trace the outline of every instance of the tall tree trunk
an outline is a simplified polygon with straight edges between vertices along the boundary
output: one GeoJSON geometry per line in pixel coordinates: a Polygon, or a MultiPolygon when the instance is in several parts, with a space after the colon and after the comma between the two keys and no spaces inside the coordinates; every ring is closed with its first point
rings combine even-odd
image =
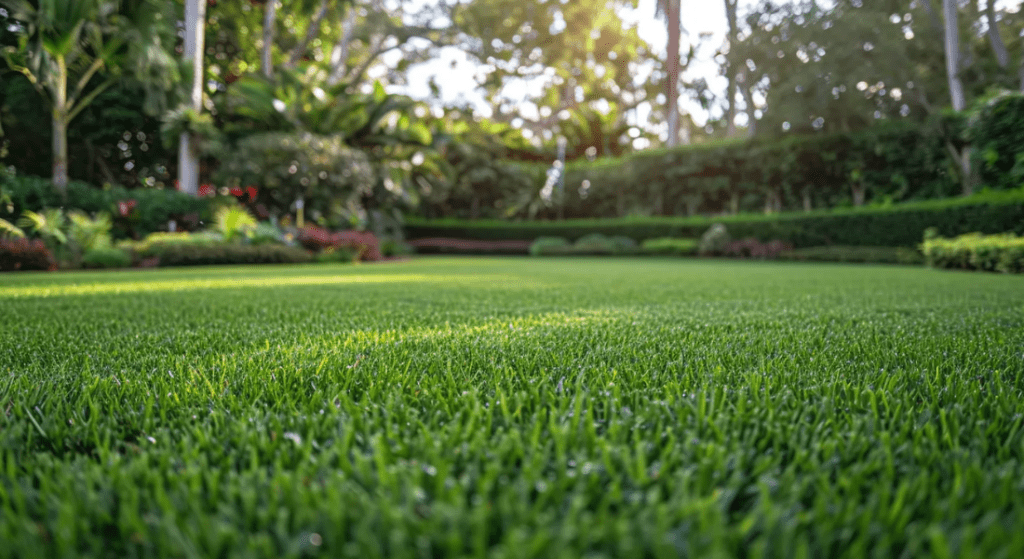
{"type": "Polygon", "coordinates": [[[747,138],[750,139],[756,135],[756,125],[757,121],[756,116],[756,107],[754,103],[751,87],[754,85],[750,83],[746,83],[747,79],[745,77],[744,83],[740,89],[742,93],[746,107],[746,112],[748,117],[747,132],[747,138]]]}
{"type": "Polygon", "coordinates": [[[666,0],[666,12],[668,36],[667,53],[667,80],[666,97],[668,132],[667,146],[672,147],[678,145],[679,135],[678,85],[679,77],[680,21],[680,0],[666,0]]]}
{"type": "MultiPolygon", "coordinates": [[[[183,53],[186,60],[191,62],[192,72],[190,104],[192,109],[198,112],[202,111],[204,72],[204,48],[206,0],[187,0],[185,8],[185,18],[186,30],[183,53]]],[[[194,195],[198,194],[199,176],[199,161],[194,139],[186,130],[180,137],[178,178],[180,191],[194,195]]]]}
{"type": "Polygon", "coordinates": [[[962,82],[960,77],[961,63],[958,20],[958,6],[957,0],[943,0],[943,11],[945,23],[944,29],[946,62],[951,101],[953,109],[957,111],[963,111],[966,104],[962,82]]]}
{"type": "Polygon", "coordinates": [[[340,82],[345,76],[347,72],[347,63],[351,41],[353,37],[355,25],[356,13],[354,6],[349,6],[348,8],[341,35],[332,52],[331,59],[331,73],[328,79],[329,84],[334,85],[340,82]]]}
{"type": "Polygon", "coordinates": [[[987,0],[985,12],[988,26],[988,36],[992,47],[1000,67],[1006,69],[1009,64],[1009,54],[999,31],[995,8],[995,0],[987,0]]]}
{"type": "Polygon", "coordinates": [[[57,81],[52,110],[52,181],[62,197],[66,197],[66,193],[69,180],[68,175],[67,133],[68,115],[67,87],[68,71],[64,56],[57,56],[57,81]]]}
{"type": "MultiPolygon", "coordinates": [[[[731,59],[727,59],[727,74],[728,83],[726,95],[727,106],[726,115],[726,133],[727,137],[731,137],[735,135],[736,129],[735,123],[736,113],[736,70],[733,66],[731,59]]],[[[733,50],[736,43],[737,33],[737,0],[725,0],[725,6],[728,24],[728,39],[730,58],[733,53],[733,50]]]]}
{"type": "Polygon", "coordinates": [[[265,7],[262,34],[261,69],[264,76],[270,78],[273,72],[272,57],[272,49],[275,38],[275,28],[277,4],[278,0],[267,0],[265,7]]]}

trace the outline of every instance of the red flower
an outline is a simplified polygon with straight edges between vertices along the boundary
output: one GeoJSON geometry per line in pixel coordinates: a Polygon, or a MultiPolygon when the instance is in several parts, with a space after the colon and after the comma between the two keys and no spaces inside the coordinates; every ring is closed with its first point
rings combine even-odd
{"type": "Polygon", "coordinates": [[[123,217],[127,217],[130,213],[136,206],[136,200],[127,200],[125,201],[118,201],[117,203],[119,215],[123,217]]]}
{"type": "Polygon", "coordinates": [[[250,201],[255,201],[257,197],[257,188],[254,186],[250,186],[246,187],[246,189],[247,194],[248,193],[250,201]]]}
{"type": "Polygon", "coordinates": [[[243,195],[243,190],[239,187],[234,187],[230,188],[230,194],[236,197],[239,197],[243,195]]]}
{"type": "Polygon", "coordinates": [[[215,193],[215,190],[213,186],[209,184],[202,184],[199,186],[198,195],[201,197],[209,196],[215,193]]]}

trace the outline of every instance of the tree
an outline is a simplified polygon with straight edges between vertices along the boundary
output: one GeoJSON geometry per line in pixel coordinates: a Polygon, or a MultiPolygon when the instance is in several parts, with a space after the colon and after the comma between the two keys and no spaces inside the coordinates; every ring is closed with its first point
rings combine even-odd
{"type": "MultiPolygon", "coordinates": [[[[185,11],[185,36],[183,54],[186,63],[191,64],[192,72],[190,83],[189,108],[194,116],[198,117],[203,108],[204,62],[204,49],[206,0],[186,0],[185,11]]],[[[180,133],[178,174],[179,188],[182,192],[194,195],[198,193],[199,183],[199,157],[192,134],[188,129],[180,133]]]]}
{"type": "Polygon", "coordinates": [[[117,24],[117,2],[102,0],[40,0],[35,5],[26,0],[0,0],[9,11],[10,18],[18,22],[23,31],[17,48],[8,47],[4,53],[8,67],[23,74],[47,100],[52,112],[52,179],[56,188],[65,193],[68,182],[67,130],[70,122],[103,91],[115,83],[115,76],[107,76],[97,84],[92,80],[105,66],[109,66],[122,45],[113,31],[117,24]]]}
{"type": "MultiPolygon", "coordinates": [[[[732,137],[735,133],[736,105],[735,100],[737,89],[737,69],[727,55],[724,60],[723,65],[728,83],[726,93],[726,137],[732,137]]],[[[724,0],[728,26],[727,43],[731,51],[732,46],[738,39],[737,6],[738,0],[724,0]]],[[[748,127],[748,135],[753,129],[753,122],[749,122],[748,127]]]]}
{"type": "Polygon", "coordinates": [[[958,22],[958,0],[943,0],[944,32],[946,67],[948,78],[949,90],[952,106],[955,111],[963,111],[966,104],[963,86],[960,75],[963,62],[960,47],[960,34],[958,22]]]}

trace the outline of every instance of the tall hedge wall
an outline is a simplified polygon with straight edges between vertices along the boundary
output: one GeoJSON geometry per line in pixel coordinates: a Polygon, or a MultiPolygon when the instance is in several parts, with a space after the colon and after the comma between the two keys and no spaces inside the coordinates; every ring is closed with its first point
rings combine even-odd
{"type": "MultiPolygon", "coordinates": [[[[885,123],[857,133],[814,136],[795,136],[779,140],[733,141],[639,152],[621,158],[571,162],[566,168],[563,215],[567,217],[618,217],[632,215],[686,215],[732,213],[769,210],[778,211],[855,206],[887,200],[896,202],[947,197],[961,193],[962,185],[947,153],[947,138],[958,138],[963,117],[950,115],[927,124],[896,122],[885,123]]],[[[551,217],[559,213],[559,195],[555,193],[543,217],[551,217]]]]}
{"type": "Polygon", "coordinates": [[[981,193],[968,197],[826,211],[764,215],[742,215],[713,218],[703,217],[665,217],[586,219],[571,219],[563,221],[519,221],[406,220],[406,236],[411,239],[441,237],[481,240],[530,240],[543,236],[560,236],[574,240],[591,233],[627,236],[639,241],[651,238],[670,237],[697,238],[713,223],[724,223],[734,238],[755,237],[763,241],[775,239],[787,241],[798,247],[829,245],[912,247],[920,243],[925,229],[935,226],[942,236],[954,236],[970,232],[994,233],[1013,232],[1024,235],[1024,190],[981,193]]]}

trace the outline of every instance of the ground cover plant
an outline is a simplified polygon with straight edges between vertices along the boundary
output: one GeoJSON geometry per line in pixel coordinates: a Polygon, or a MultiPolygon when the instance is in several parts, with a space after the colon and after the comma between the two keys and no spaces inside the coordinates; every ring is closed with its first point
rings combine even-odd
{"type": "Polygon", "coordinates": [[[705,557],[1024,557],[1024,277],[884,266],[663,259],[438,258],[399,264],[203,268],[0,276],[0,557],[705,557]]]}

